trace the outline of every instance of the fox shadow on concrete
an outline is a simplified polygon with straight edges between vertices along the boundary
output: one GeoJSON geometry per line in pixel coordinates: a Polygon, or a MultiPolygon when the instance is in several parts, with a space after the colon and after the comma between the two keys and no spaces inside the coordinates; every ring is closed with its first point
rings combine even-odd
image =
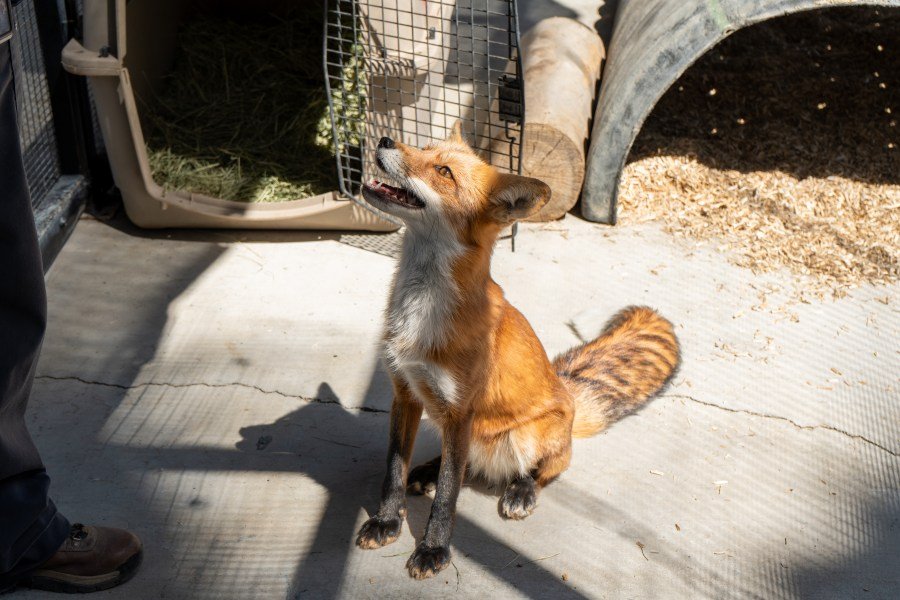
{"type": "MultiPolygon", "coordinates": [[[[355,547],[356,532],[361,524],[360,513],[373,514],[377,510],[387,444],[389,415],[373,397],[383,395],[371,387],[360,411],[343,408],[328,383],[322,383],[315,397],[332,406],[323,406],[318,402],[305,405],[271,423],[244,427],[240,432],[242,439],[236,446],[239,451],[251,454],[272,453],[297,457],[295,469],[327,489],[328,500],[318,524],[314,540],[305,556],[301,557],[294,574],[289,597],[337,597],[352,575],[347,569],[350,552],[369,553],[375,557],[386,555],[392,558],[402,555],[402,560],[385,561],[385,579],[408,576],[403,565],[412,548],[404,548],[396,543],[378,551],[364,551],[355,547]],[[315,456],[330,449],[341,453],[344,461],[316,460],[315,456]],[[323,411],[329,414],[323,423],[323,411]]],[[[502,570],[503,554],[494,552],[495,561],[488,562],[484,550],[510,548],[507,543],[498,539],[458,512],[453,543],[454,554],[485,561],[482,566],[528,597],[580,598],[584,597],[560,580],[558,576],[533,563],[525,574],[522,569],[502,570]]],[[[417,540],[421,539],[430,509],[430,498],[410,496],[407,526],[417,540]]],[[[419,434],[414,462],[440,453],[439,441],[422,428],[419,434]]],[[[525,563],[530,559],[526,550],[515,550],[525,563]]],[[[445,572],[437,576],[453,580],[457,575],[445,572]]]]}

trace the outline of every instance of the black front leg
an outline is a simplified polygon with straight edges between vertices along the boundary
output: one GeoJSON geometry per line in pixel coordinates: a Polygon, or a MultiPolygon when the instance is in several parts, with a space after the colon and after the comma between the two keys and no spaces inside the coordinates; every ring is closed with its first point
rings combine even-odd
{"type": "Polygon", "coordinates": [[[367,520],[360,530],[356,542],[360,548],[369,549],[379,548],[396,540],[399,536],[403,519],[406,515],[405,492],[407,475],[413,447],[423,408],[421,404],[414,400],[405,385],[395,385],[396,396],[392,405],[387,464],[387,472],[383,483],[380,507],[376,515],[367,520]]]}
{"type": "Polygon", "coordinates": [[[470,436],[471,420],[465,419],[457,423],[451,423],[443,429],[442,452],[436,493],[423,541],[417,547],[407,562],[407,567],[411,576],[417,579],[424,579],[434,575],[449,565],[451,556],[449,545],[456,509],[456,503],[463,480],[467,461],[470,436]]]}

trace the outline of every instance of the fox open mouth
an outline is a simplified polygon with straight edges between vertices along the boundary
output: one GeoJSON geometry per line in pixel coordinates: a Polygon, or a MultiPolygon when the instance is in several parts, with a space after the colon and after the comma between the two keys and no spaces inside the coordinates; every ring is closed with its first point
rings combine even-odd
{"type": "Polygon", "coordinates": [[[374,179],[367,184],[363,185],[362,191],[364,196],[367,200],[372,199],[378,200],[385,203],[395,204],[410,209],[421,209],[425,207],[425,203],[420,198],[410,191],[406,189],[392,186],[374,179]]]}

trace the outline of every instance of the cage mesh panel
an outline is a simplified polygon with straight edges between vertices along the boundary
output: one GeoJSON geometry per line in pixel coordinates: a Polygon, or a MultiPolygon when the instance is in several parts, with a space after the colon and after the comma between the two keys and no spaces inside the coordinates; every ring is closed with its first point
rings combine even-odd
{"type": "Polygon", "coordinates": [[[11,44],[15,80],[20,139],[27,182],[33,205],[38,206],[60,177],[60,167],[51,106],[35,12],[32,0],[25,0],[13,8],[15,31],[11,44]]]}
{"type": "Polygon", "coordinates": [[[381,233],[371,234],[342,234],[339,239],[341,243],[392,258],[399,258],[401,252],[403,235],[400,231],[386,234],[381,233]]]}
{"type": "Polygon", "coordinates": [[[417,148],[445,138],[458,119],[465,134],[486,160],[502,169],[518,173],[522,116],[524,112],[515,0],[326,0],[325,65],[341,189],[348,196],[357,196],[362,183],[375,176],[374,153],[379,139],[385,135],[417,148]]]}

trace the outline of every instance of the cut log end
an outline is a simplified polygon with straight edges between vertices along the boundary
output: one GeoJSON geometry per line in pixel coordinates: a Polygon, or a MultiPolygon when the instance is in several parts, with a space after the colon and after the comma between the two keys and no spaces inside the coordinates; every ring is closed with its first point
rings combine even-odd
{"type": "Polygon", "coordinates": [[[535,215],[528,220],[534,221],[546,221],[562,218],[577,202],[585,172],[583,147],[579,147],[570,139],[551,126],[542,124],[526,124],[524,140],[522,174],[528,176],[538,178],[550,186],[552,193],[550,201],[535,215]]]}

